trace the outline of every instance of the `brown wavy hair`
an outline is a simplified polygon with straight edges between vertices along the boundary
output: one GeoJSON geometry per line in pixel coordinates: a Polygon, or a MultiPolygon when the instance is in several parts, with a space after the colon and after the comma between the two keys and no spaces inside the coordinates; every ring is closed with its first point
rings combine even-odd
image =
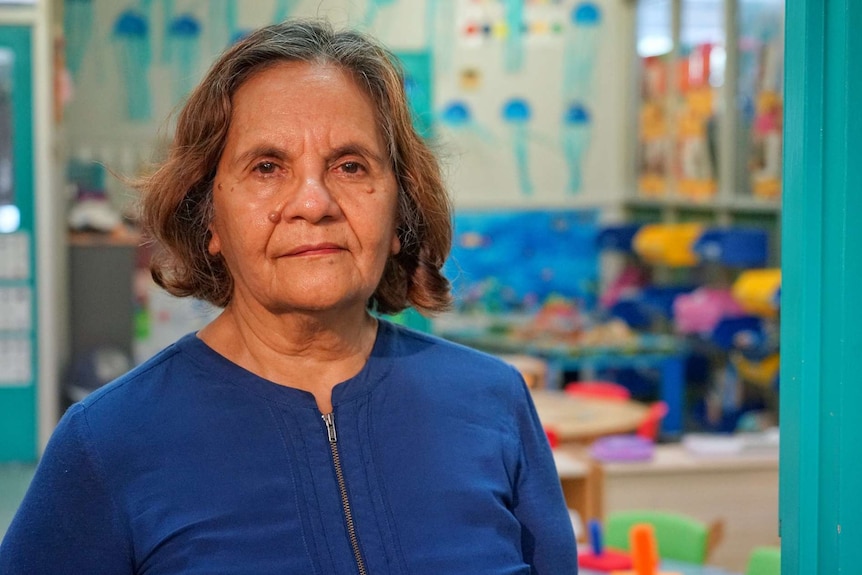
{"type": "Polygon", "coordinates": [[[335,65],[350,74],[375,103],[379,127],[384,137],[398,186],[397,232],[402,249],[387,262],[380,282],[367,305],[382,313],[396,313],[412,305],[424,314],[443,311],[451,305],[450,283],[440,272],[452,243],[452,209],[436,156],[414,129],[405,91],[403,73],[396,58],[375,40],[354,30],[334,31],[326,21],[296,19],[258,29],[226,50],[191,94],[178,115],[176,131],[166,159],[152,174],[134,182],[141,195],[141,221],[145,233],[157,244],[150,271],[157,284],[176,297],[193,296],[223,308],[232,300],[233,278],[222,257],[208,252],[213,204],[213,182],[232,116],[232,96],[249,77],[279,62],[294,61],[335,65]]]}

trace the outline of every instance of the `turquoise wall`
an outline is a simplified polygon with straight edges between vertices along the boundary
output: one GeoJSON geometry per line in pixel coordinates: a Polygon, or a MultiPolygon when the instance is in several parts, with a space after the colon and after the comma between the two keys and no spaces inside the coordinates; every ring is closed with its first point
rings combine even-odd
{"type": "Polygon", "coordinates": [[[862,565],[862,426],[859,421],[862,402],[862,148],[862,67],[858,62],[862,49],[862,3],[857,0],[788,0],[786,8],[785,163],[784,168],[782,314],[780,509],[783,575],[796,574],[859,573],[862,565]]]}
{"type": "MultiPolygon", "coordinates": [[[[12,78],[13,136],[13,152],[14,202],[21,211],[21,225],[18,233],[24,234],[30,238],[30,279],[0,279],[0,287],[27,287],[31,289],[32,301],[36,301],[35,277],[36,263],[34,201],[33,162],[33,134],[31,48],[31,31],[30,27],[10,26],[0,26],[0,48],[11,50],[14,54],[14,70],[12,78]]],[[[32,352],[31,365],[32,381],[0,386],[0,461],[18,460],[23,461],[35,460],[37,455],[36,383],[38,379],[37,366],[37,345],[35,329],[31,328],[29,335],[32,352]]],[[[22,334],[15,332],[0,332],[0,337],[20,338],[22,334]]],[[[35,309],[31,309],[31,326],[37,326],[35,309]]]]}

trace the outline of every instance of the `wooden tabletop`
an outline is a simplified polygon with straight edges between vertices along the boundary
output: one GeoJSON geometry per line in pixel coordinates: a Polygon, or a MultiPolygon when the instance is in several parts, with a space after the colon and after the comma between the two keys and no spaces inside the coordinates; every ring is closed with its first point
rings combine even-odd
{"type": "Polygon", "coordinates": [[[534,389],[532,395],[540,420],[545,427],[553,430],[561,442],[588,442],[602,436],[621,433],[633,432],[646,416],[648,409],[647,405],[634,401],[611,400],[576,397],[557,390],[548,390],[534,389]]]}

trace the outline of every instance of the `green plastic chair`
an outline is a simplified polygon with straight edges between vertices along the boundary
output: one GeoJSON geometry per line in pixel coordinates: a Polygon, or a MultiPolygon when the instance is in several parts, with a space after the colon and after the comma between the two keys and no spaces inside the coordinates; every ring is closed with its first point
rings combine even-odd
{"type": "Polygon", "coordinates": [[[610,513],[605,522],[605,545],[624,551],[630,551],[629,535],[632,526],[645,523],[653,526],[660,559],[670,559],[700,565],[705,563],[709,553],[721,536],[722,522],[717,522],[711,525],[682,514],[649,510],[633,510],[610,513]]]}
{"type": "Polygon", "coordinates": [[[780,548],[764,546],[754,548],[750,554],[745,573],[745,575],[781,575],[780,562],[780,548]]]}

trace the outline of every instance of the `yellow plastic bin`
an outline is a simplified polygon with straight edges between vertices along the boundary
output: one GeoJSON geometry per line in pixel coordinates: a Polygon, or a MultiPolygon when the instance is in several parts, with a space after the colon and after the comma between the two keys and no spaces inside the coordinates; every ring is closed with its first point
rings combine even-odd
{"type": "Polygon", "coordinates": [[[704,231],[703,223],[677,223],[675,224],[652,224],[644,225],[633,238],[633,249],[645,262],[673,267],[683,267],[692,266],[698,263],[698,257],[693,248],[696,242],[704,231]]]}

